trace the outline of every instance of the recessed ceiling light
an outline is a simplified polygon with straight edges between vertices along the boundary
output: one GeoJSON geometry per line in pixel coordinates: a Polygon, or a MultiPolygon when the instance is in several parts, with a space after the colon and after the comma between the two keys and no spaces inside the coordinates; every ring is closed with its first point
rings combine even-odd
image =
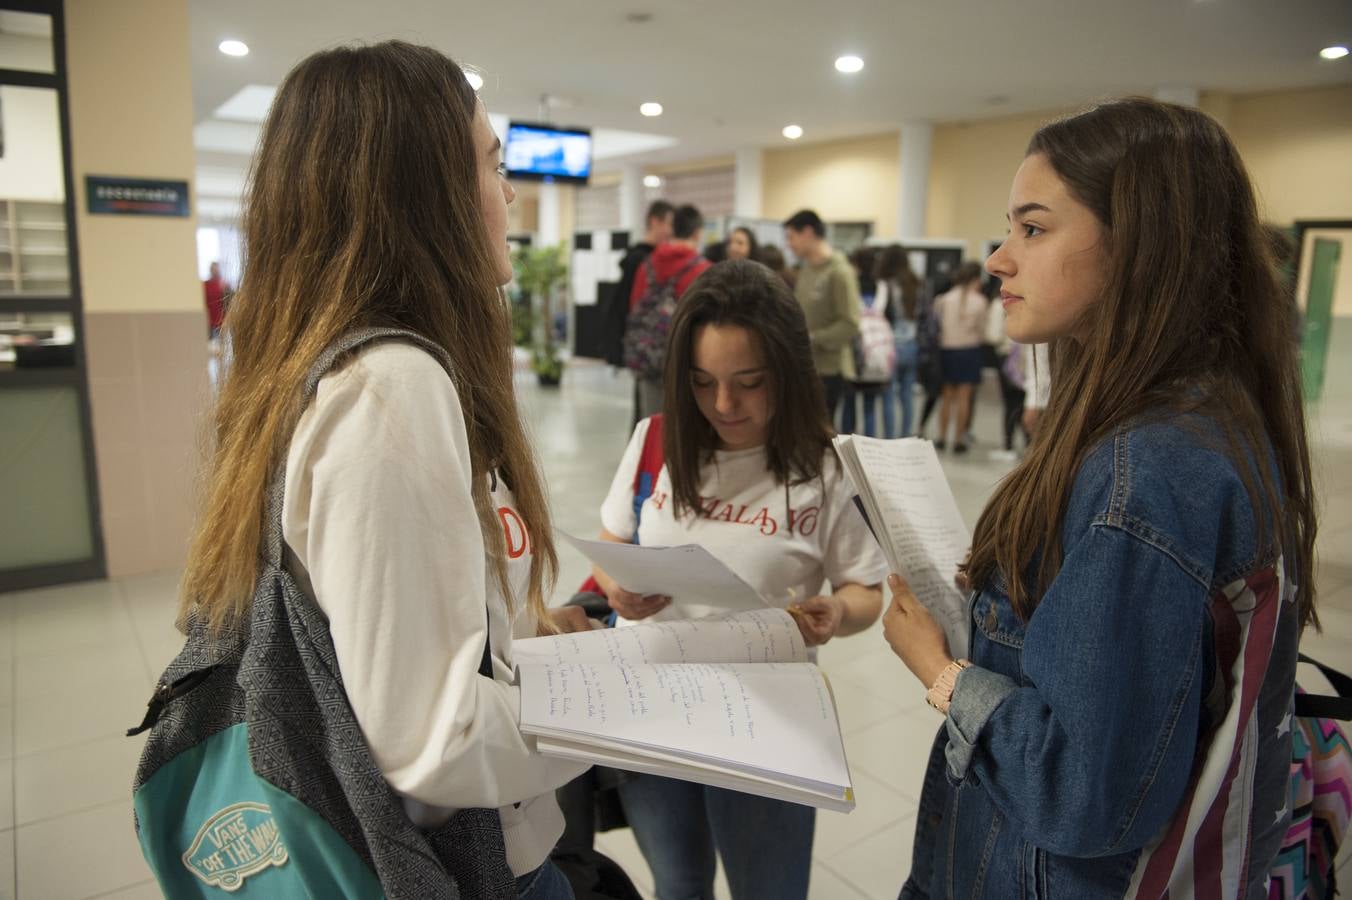
{"type": "Polygon", "coordinates": [[[663,107],[660,103],[654,102],[646,102],[641,104],[640,111],[643,116],[650,117],[656,117],[662,115],[663,111],[663,107]]]}
{"type": "Polygon", "coordinates": [[[1348,47],[1339,45],[1324,48],[1320,52],[1320,56],[1326,60],[1336,60],[1348,56],[1349,52],[1348,47]]]}
{"type": "Polygon", "coordinates": [[[484,82],[483,77],[477,72],[470,70],[465,70],[465,76],[467,81],[475,92],[479,91],[483,86],[484,82]]]}
{"type": "Polygon", "coordinates": [[[662,186],[662,179],[656,175],[646,175],[643,179],[644,186],[648,188],[658,188],[662,186]]]}
{"type": "Polygon", "coordinates": [[[861,71],[864,67],[864,62],[859,56],[847,55],[838,58],[835,62],[835,68],[840,72],[848,74],[853,74],[861,71]]]}
{"type": "Polygon", "coordinates": [[[219,51],[227,55],[239,57],[246,56],[249,52],[249,47],[242,41],[230,39],[222,41],[218,46],[219,51]]]}
{"type": "Polygon", "coordinates": [[[791,124],[782,129],[783,136],[791,140],[796,140],[802,137],[803,133],[802,127],[795,124],[791,124]]]}

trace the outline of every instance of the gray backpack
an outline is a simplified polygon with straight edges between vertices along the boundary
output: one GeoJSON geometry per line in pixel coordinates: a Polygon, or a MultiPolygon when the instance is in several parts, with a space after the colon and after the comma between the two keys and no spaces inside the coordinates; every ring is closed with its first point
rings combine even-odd
{"type": "MultiPolygon", "coordinates": [[[[246,886],[267,898],[516,898],[515,880],[507,864],[499,813],[491,809],[466,809],[433,831],[416,828],[375,764],[344,690],[326,617],[304,595],[284,565],[282,532],[283,462],[271,484],[267,524],[249,622],[222,635],[211,634],[196,618],[190,621],[186,646],[161,677],[138,733],[151,729],[135,778],[134,801],[137,830],[143,852],[165,895],[173,897],[224,897],[246,886]]],[[[368,329],[348,335],[322,354],[306,378],[301,406],[309,404],[321,377],[350,352],[373,341],[400,339],[432,353],[451,374],[451,360],[441,348],[415,333],[391,329],[368,329]]],[[[479,674],[492,678],[487,641],[479,674]]]]}

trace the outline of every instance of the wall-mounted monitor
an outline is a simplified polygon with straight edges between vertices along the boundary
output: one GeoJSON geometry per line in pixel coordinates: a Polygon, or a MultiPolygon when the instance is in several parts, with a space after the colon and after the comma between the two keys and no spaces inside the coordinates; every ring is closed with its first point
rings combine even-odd
{"type": "Polygon", "coordinates": [[[592,139],[590,130],[534,123],[512,121],[508,127],[504,155],[509,177],[517,179],[564,183],[587,184],[590,175],[592,160],[592,139]]]}

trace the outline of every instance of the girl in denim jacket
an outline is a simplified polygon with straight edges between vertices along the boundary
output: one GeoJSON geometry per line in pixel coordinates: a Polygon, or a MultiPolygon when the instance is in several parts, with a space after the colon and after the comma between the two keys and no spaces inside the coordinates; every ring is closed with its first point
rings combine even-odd
{"type": "Polygon", "coordinates": [[[901,896],[974,898],[1267,897],[1267,871],[1290,819],[1286,800],[1294,674],[1299,633],[1315,617],[1312,563],[1315,521],[1293,327],[1295,308],[1277,281],[1246,172],[1224,130],[1199,111],[1142,99],[1107,104],[1037,131],[1011,188],[1008,237],[985,264],[1000,279],[1009,337],[1022,343],[1052,342],[1052,399],[1028,456],[998,487],[975,529],[972,552],[961,576],[971,586],[971,659],[952,661],[940,629],[895,575],[884,629],[888,641],[947,717],[933,747],[918,816],[912,871],[901,896]]]}

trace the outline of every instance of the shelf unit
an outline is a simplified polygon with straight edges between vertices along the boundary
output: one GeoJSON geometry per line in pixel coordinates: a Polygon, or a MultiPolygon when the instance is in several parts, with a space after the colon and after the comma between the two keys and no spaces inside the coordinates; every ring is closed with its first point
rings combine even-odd
{"type": "Polygon", "coordinates": [[[70,275],[64,204],[60,202],[24,201],[0,198],[0,294],[35,296],[67,295],[70,290],[70,275]]]}

